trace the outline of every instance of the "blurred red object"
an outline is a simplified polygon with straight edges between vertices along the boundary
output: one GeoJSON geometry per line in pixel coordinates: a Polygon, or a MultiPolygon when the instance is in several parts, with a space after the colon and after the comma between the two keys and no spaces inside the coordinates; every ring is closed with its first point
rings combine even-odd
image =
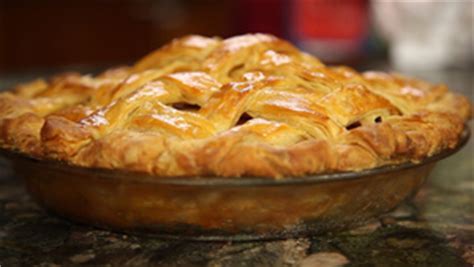
{"type": "Polygon", "coordinates": [[[304,49],[329,62],[345,62],[353,60],[363,54],[364,47],[369,31],[369,24],[368,13],[369,5],[367,0],[295,0],[288,2],[290,15],[288,16],[289,22],[288,32],[291,38],[304,49]]]}
{"type": "Polygon", "coordinates": [[[357,39],[366,34],[367,26],[367,8],[366,1],[362,0],[328,1],[329,0],[300,0],[294,2],[293,14],[296,24],[296,29],[299,35],[311,37],[322,38],[347,39],[357,39]]]}

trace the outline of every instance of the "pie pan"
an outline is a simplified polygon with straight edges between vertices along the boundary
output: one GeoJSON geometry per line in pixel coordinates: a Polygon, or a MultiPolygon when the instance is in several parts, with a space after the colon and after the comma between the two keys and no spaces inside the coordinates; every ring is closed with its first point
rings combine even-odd
{"type": "Polygon", "coordinates": [[[27,190],[37,203],[56,214],[78,222],[118,231],[150,234],[165,238],[197,240],[231,240],[235,241],[284,238],[316,234],[360,225],[372,218],[389,211],[416,193],[438,161],[454,153],[466,144],[471,134],[467,125],[456,148],[443,151],[418,163],[407,163],[356,172],[337,173],[276,180],[254,177],[226,178],[208,177],[166,178],[113,170],[95,169],[72,166],[60,162],[35,159],[15,152],[5,150],[1,152],[11,161],[13,169],[25,182],[27,190]]]}

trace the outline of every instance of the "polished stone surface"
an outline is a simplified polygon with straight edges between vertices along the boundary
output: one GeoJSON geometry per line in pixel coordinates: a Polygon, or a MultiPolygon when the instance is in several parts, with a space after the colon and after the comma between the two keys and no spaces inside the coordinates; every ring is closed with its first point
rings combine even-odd
{"type": "MultiPolygon", "coordinates": [[[[46,213],[31,200],[25,192],[20,180],[16,179],[4,161],[0,162],[0,266],[7,266],[217,266],[430,266],[474,266],[474,145],[472,139],[466,147],[453,156],[439,163],[427,182],[413,200],[407,202],[394,211],[360,228],[317,236],[277,241],[232,243],[224,242],[202,242],[168,241],[145,236],[124,235],[73,223],[46,213]]],[[[444,72],[440,73],[418,73],[417,75],[433,81],[443,81],[472,98],[474,82],[471,73],[444,72]]],[[[474,123],[468,124],[473,130],[474,123]]]]}

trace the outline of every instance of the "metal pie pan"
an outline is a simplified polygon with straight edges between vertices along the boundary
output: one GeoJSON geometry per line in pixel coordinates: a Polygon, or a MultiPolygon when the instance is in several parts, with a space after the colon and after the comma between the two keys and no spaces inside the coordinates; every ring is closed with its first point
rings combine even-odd
{"type": "Polygon", "coordinates": [[[15,152],[5,150],[1,151],[11,162],[16,175],[23,178],[28,192],[39,205],[56,214],[81,223],[118,231],[150,234],[164,238],[209,241],[222,240],[243,241],[288,238],[315,234],[354,227],[391,210],[403,201],[416,193],[438,161],[453,154],[467,143],[471,134],[467,125],[457,147],[442,152],[417,163],[406,163],[356,172],[334,173],[274,180],[256,177],[222,178],[214,177],[184,177],[166,178],[114,170],[96,169],[68,165],[62,162],[35,159],[15,152]]]}

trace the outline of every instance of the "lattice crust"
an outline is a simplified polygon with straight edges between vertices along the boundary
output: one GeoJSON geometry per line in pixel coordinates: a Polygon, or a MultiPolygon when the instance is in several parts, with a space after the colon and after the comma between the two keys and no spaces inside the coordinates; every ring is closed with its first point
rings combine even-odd
{"type": "Polygon", "coordinates": [[[249,176],[280,177],[339,171],[352,171],[408,161],[416,161],[456,145],[465,122],[471,116],[470,105],[466,98],[448,91],[445,85],[435,85],[394,74],[375,72],[358,73],[346,67],[327,67],[317,59],[299,51],[289,43],[269,35],[255,34],[224,39],[189,36],[175,40],[140,60],[134,66],[113,69],[94,77],[72,73],[56,76],[47,81],[39,80],[17,86],[13,91],[0,94],[0,145],[5,148],[18,150],[36,157],[58,159],[74,165],[120,169],[146,172],[162,176],[249,176]]]}

